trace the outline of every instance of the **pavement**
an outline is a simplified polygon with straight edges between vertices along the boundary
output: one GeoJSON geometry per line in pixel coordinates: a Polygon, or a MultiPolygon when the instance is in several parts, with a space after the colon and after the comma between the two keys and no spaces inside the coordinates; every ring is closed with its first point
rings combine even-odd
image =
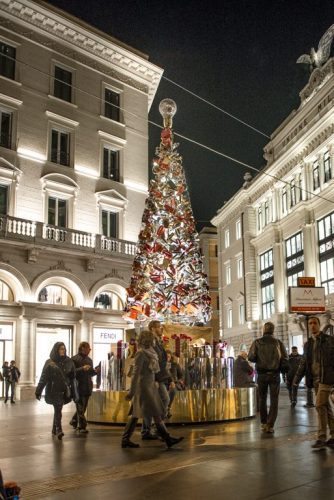
{"type": "Polygon", "coordinates": [[[120,443],[123,427],[89,424],[90,434],[80,436],[68,425],[74,408],[71,404],[64,407],[63,418],[65,436],[61,442],[51,436],[52,408],[43,401],[18,402],[14,405],[0,401],[0,466],[5,480],[16,480],[22,488],[21,499],[86,500],[90,499],[135,500],[227,499],[315,500],[319,498],[334,499],[334,450],[311,451],[316,429],[316,410],[304,408],[306,393],[301,389],[297,406],[291,410],[286,390],[282,387],[280,399],[279,412],[274,435],[261,433],[259,417],[240,421],[178,426],[170,426],[171,434],[185,437],[184,441],[169,451],[160,441],[141,441],[139,428],[132,439],[142,446],[137,449],[121,449],[120,443]]]}

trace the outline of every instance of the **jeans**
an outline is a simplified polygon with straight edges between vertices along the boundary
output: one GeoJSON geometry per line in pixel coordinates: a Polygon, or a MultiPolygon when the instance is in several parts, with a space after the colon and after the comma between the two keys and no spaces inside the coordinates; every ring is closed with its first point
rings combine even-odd
{"type": "Polygon", "coordinates": [[[61,403],[59,404],[53,404],[54,410],[53,429],[52,429],[54,433],[58,433],[58,432],[62,431],[62,412],[63,404],[61,403]]]}
{"type": "MultiPolygon", "coordinates": [[[[165,383],[163,382],[159,382],[159,387],[158,389],[161,400],[163,404],[164,410],[164,415],[161,416],[163,420],[164,420],[167,414],[170,400],[167,388],[165,383]]],[[[146,434],[149,434],[151,430],[152,421],[152,417],[148,417],[150,418],[143,418],[143,420],[141,432],[142,436],[146,434]]]]}
{"type": "Polygon", "coordinates": [[[5,399],[7,402],[9,395],[9,387],[11,390],[11,401],[14,401],[15,393],[15,389],[16,381],[11,381],[6,379],[5,382],[5,399]]]}
{"type": "Polygon", "coordinates": [[[325,441],[327,438],[327,427],[329,428],[330,436],[334,440],[334,419],[329,402],[329,397],[332,386],[330,385],[320,383],[317,385],[315,385],[316,401],[316,408],[318,415],[318,439],[325,441]]]}
{"type": "Polygon", "coordinates": [[[73,421],[73,427],[75,423],[79,429],[86,429],[87,425],[87,421],[85,415],[87,409],[89,398],[91,396],[80,396],[79,400],[76,404],[76,411],[73,416],[71,420],[71,424],[73,421]]]}
{"type": "Polygon", "coordinates": [[[258,385],[259,399],[259,404],[261,424],[267,424],[271,427],[273,427],[277,417],[278,409],[278,402],[280,387],[280,372],[266,372],[264,373],[259,373],[257,381],[258,385]],[[267,398],[268,390],[269,388],[270,400],[269,412],[268,414],[267,402],[267,398]]]}

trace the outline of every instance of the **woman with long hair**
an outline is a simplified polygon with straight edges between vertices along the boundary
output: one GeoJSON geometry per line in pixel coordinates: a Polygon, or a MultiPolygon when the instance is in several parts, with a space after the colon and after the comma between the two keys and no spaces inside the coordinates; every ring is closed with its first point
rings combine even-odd
{"type": "Polygon", "coordinates": [[[135,356],[134,367],[130,390],[125,399],[132,400],[132,405],[130,411],[130,417],[123,433],[122,440],[122,448],[139,448],[138,444],[132,442],[130,439],[136,427],[137,422],[139,418],[153,418],[158,432],[169,448],[181,441],[183,437],[177,438],[170,436],[164,423],[162,417],[165,412],[155,380],[155,375],[160,371],[158,356],[153,347],[154,339],[154,335],[151,331],[145,330],[139,334],[138,345],[139,349],[135,356]]]}
{"type": "Polygon", "coordinates": [[[54,416],[52,430],[52,434],[57,436],[60,441],[64,435],[62,428],[62,411],[63,405],[68,403],[72,400],[71,393],[71,385],[75,376],[75,366],[72,360],[66,354],[66,348],[64,342],[56,342],[50,353],[50,358],[46,361],[37,387],[35,393],[37,399],[40,400],[42,393],[45,387],[45,402],[54,406],[54,416]]]}

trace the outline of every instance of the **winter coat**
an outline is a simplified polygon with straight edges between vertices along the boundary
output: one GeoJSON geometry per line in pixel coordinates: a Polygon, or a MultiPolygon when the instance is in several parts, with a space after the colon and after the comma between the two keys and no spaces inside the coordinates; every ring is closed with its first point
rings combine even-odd
{"type": "Polygon", "coordinates": [[[240,354],[236,359],[234,365],[234,387],[249,387],[255,385],[252,378],[253,374],[253,369],[246,359],[244,359],[240,354]]]}
{"type": "Polygon", "coordinates": [[[97,374],[93,366],[93,362],[91,358],[80,353],[79,353],[72,357],[75,367],[76,378],[78,382],[78,387],[79,397],[83,396],[86,397],[91,395],[93,388],[92,377],[97,374]],[[90,365],[90,369],[86,371],[82,369],[84,365],[90,365]]]}
{"type": "Polygon", "coordinates": [[[18,382],[21,375],[20,370],[15,366],[9,366],[9,371],[8,380],[12,382],[18,382]]]}
{"type": "Polygon", "coordinates": [[[167,366],[167,354],[164,347],[162,342],[158,340],[157,340],[154,346],[153,347],[156,352],[158,356],[160,368],[160,370],[156,375],[156,381],[161,382],[166,382],[167,384],[169,377],[170,379],[170,373],[167,369],[166,364],[167,366]]]}
{"type": "Polygon", "coordinates": [[[59,347],[62,343],[57,342],[54,346],[50,353],[50,358],[46,361],[37,387],[35,392],[36,396],[40,396],[46,387],[45,398],[46,403],[54,405],[66,404],[71,401],[71,396],[70,391],[71,383],[75,377],[75,367],[73,361],[68,356],[60,357],[58,353],[59,347]]]}
{"type": "Polygon", "coordinates": [[[262,337],[257,339],[252,344],[248,356],[249,361],[256,363],[256,370],[259,374],[268,372],[272,372],[276,373],[280,372],[282,362],[288,360],[288,356],[284,345],[281,341],[277,339],[271,334],[266,333],[262,337]]]}
{"type": "Polygon", "coordinates": [[[132,416],[139,418],[141,417],[145,418],[158,417],[164,415],[165,411],[155,381],[155,373],[149,369],[150,360],[143,350],[139,350],[136,354],[134,361],[134,366],[129,397],[133,399],[131,412],[132,416]]]}
{"type": "MultiPolygon", "coordinates": [[[[318,351],[320,367],[320,383],[330,385],[334,385],[334,337],[321,333],[319,337],[318,351]]],[[[299,384],[302,378],[306,375],[306,386],[310,388],[314,387],[312,368],[314,345],[315,340],[312,336],[304,345],[304,352],[303,359],[300,364],[293,382],[299,384]]]]}
{"type": "Polygon", "coordinates": [[[9,366],[2,365],[4,366],[2,366],[3,373],[2,373],[4,380],[9,380],[9,366]]]}
{"type": "Polygon", "coordinates": [[[293,383],[292,382],[296,374],[300,364],[303,358],[303,356],[299,354],[295,355],[290,354],[288,364],[289,362],[289,370],[287,374],[286,373],[286,378],[289,383],[293,383]]]}

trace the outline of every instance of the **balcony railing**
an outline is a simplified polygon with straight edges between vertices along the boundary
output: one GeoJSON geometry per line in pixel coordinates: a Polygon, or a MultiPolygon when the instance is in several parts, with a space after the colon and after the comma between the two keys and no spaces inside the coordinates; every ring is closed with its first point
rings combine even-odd
{"type": "Polygon", "coordinates": [[[115,254],[130,257],[135,256],[136,244],[132,242],[113,238],[109,238],[103,235],[84,232],[37,222],[6,216],[0,216],[0,238],[23,241],[29,243],[48,245],[59,248],[68,248],[100,254],[106,255],[115,254]]]}

